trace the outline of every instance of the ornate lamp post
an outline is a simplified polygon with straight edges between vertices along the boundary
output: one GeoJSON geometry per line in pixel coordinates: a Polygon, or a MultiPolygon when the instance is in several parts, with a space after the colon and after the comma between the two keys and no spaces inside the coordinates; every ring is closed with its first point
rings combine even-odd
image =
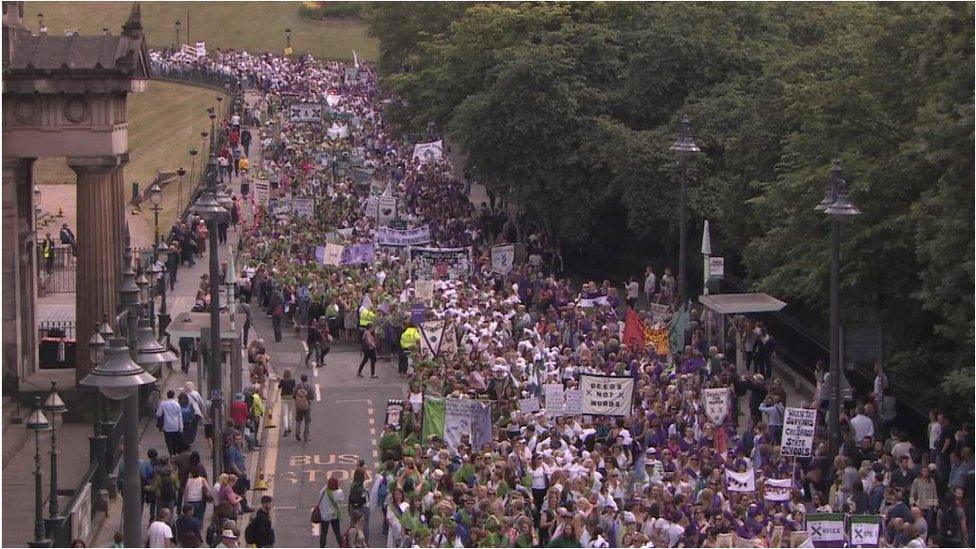
{"type": "Polygon", "coordinates": [[[176,40],[175,44],[174,49],[175,50],[180,47],[181,43],[180,38],[180,32],[181,22],[177,19],[174,24],[176,36],[176,40]]]}
{"type": "MultiPolygon", "coordinates": [[[[178,219],[182,213],[182,192],[184,176],[185,176],[187,172],[183,167],[179,167],[177,171],[178,179],[178,206],[176,215],[178,219]]],[[[196,149],[191,149],[191,156],[195,157],[195,153],[196,149]]],[[[192,177],[192,164],[191,166],[191,179],[192,177]]]]}
{"type": "Polygon", "coordinates": [[[679,249],[677,298],[674,302],[683,306],[687,296],[687,272],[686,268],[687,228],[687,193],[688,163],[691,156],[701,152],[691,135],[690,122],[688,115],[683,115],[680,123],[678,136],[671,146],[671,150],[677,154],[681,170],[680,182],[679,231],[679,249]]]}
{"type": "MultiPolygon", "coordinates": [[[[106,501],[108,496],[106,484],[107,473],[106,468],[106,437],[102,432],[103,414],[103,404],[100,392],[96,392],[95,411],[95,417],[93,435],[90,439],[90,455],[98,464],[98,469],[93,482],[93,487],[96,492],[95,497],[100,501],[106,501]]],[[[93,334],[88,343],[89,351],[89,358],[92,364],[92,369],[100,367],[104,362],[104,351],[107,343],[102,334],[103,325],[111,334],[111,328],[106,321],[101,324],[95,321],[93,334]]]]}
{"type": "Polygon", "coordinates": [[[51,430],[51,425],[42,411],[40,397],[36,397],[32,407],[32,412],[27,421],[26,426],[29,431],[33,431],[35,436],[35,453],[34,457],[35,465],[34,475],[35,483],[35,519],[34,540],[27,543],[31,547],[51,547],[51,540],[45,538],[45,524],[43,518],[43,504],[40,444],[39,436],[41,431],[51,430]]]}
{"type": "Polygon", "coordinates": [[[60,525],[64,520],[59,511],[58,486],[57,464],[58,458],[56,428],[58,418],[67,411],[67,407],[57,391],[56,382],[52,380],[50,393],[43,403],[43,411],[50,413],[51,435],[51,448],[50,452],[51,466],[49,505],[48,531],[53,540],[59,529],[60,525]]]}
{"type": "MultiPolygon", "coordinates": [[[[207,187],[190,210],[206,220],[209,240],[209,277],[211,301],[210,306],[210,346],[208,376],[212,407],[212,414],[214,430],[214,440],[221,440],[222,414],[222,388],[221,355],[222,343],[220,338],[219,297],[220,288],[218,258],[217,227],[217,217],[227,210],[216,200],[217,176],[217,166],[215,156],[212,151],[207,167],[206,177],[207,187]]],[[[213,471],[221,471],[222,452],[218,449],[213,452],[213,471]]]]}
{"type": "Polygon", "coordinates": [[[290,55],[292,53],[291,40],[291,31],[290,27],[285,29],[286,37],[286,55],[290,55]]]}
{"type": "Polygon", "coordinates": [[[851,201],[839,158],[835,158],[829,176],[825,197],[814,209],[824,213],[830,217],[831,231],[830,286],[830,374],[833,388],[830,404],[831,452],[835,455],[839,450],[841,443],[840,423],[839,419],[842,399],[840,353],[839,344],[840,340],[839,309],[839,281],[841,224],[862,212],[851,201]]]}

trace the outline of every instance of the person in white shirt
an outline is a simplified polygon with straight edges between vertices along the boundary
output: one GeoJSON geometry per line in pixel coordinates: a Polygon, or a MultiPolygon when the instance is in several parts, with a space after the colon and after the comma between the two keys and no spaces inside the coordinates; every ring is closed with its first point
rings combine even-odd
{"type": "Polygon", "coordinates": [[[657,278],[651,266],[648,266],[645,273],[644,290],[645,296],[649,304],[653,301],[653,297],[656,292],[657,278]]]}
{"type": "Polygon", "coordinates": [[[168,524],[168,521],[170,513],[169,509],[164,507],[159,510],[157,514],[157,519],[150,526],[148,530],[148,548],[166,548],[173,547],[174,536],[172,530],[168,524]]]}
{"type": "Polygon", "coordinates": [[[159,403],[156,413],[157,420],[157,424],[163,432],[168,451],[170,455],[175,455],[182,450],[183,440],[182,432],[183,428],[182,411],[180,405],[175,398],[175,392],[172,390],[168,390],[166,399],[159,403]]]}
{"type": "Polygon", "coordinates": [[[856,410],[856,415],[850,420],[850,424],[855,432],[855,440],[859,441],[866,437],[873,437],[874,433],[874,425],[872,420],[868,416],[864,414],[863,406],[859,405],[856,410]]]}
{"type": "Polygon", "coordinates": [[[629,307],[635,308],[638,298],[640,290],[637,277],[631,277],[629,281],[625,284],[626,296],[626,300],[629,307]]]}

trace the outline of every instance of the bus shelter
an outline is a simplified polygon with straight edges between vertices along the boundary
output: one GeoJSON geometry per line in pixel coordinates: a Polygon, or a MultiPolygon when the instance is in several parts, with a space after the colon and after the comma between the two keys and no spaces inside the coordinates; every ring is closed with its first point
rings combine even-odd
{"type": "Polygon", "coordinates": [[[735,348],[735,362],[738,370],[745,366],[745,320],[742,315],[754,313],[765,313],[781,311],[787,304],[764,293],[740,293],[734,294],[699,295],[699,302],[706,307],[706,311],[709,321],[705,322],[706,330],[706,337],[710,346],[717,336],[719,349],[726,349],[726,338],[727,334],[734,338],[735,348]]]}

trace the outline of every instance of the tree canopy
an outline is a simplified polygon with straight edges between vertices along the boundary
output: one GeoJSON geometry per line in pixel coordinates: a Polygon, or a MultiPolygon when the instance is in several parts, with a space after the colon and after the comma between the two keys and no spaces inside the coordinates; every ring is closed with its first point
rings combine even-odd
{"type": "MultiPolygon", "coordinates": [[[[377,4],[368,6],[365,19],[381,44],[380,69],[394,98],[389,115],[406,129],[424,128],[431,121],[464,148],[474,178],[511,198],[569,247],[614,251],[604,269],[633,274],[653,257],[677,263],[677,161],[669,149],[681,114],[689,114],[701,153],[691,164],[690,203],[692,228],[709,218],[714,240],[734,272],[757,289],[768,291],[810,312],[817,329],[826,335],[829,259],[828,219],[812,209],[822,198],[832,157],[839,154],[853,198],[864,214],[843,227],[842,268],[843,321],[884,325],[890,345],[892,378],[897,385],[928,381],[923,400],[934,403],[945,390],[972,403],[974,350],[973,14],[970,4],[938,3],[780,3],[589,3],[377,4]]],[[[688,259],[700,269],[700,260],[693,253],[688,259]]]]}

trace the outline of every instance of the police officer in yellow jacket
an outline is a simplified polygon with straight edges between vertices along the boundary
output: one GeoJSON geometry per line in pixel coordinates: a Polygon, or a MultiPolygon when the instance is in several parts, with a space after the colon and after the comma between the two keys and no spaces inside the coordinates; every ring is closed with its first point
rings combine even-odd
{"type": "Polygon", "coordinates": [[[398,368],[398,372],[401,377],[406,375],[408,367],[408,355],[419,348],[421,337],[419,330],[413,324],[412,320],[407,320],[405,329],[400,338],[400,346],[398,368]]]}
{"type": "Polygon", "coordinates": [[[41,247],[42,256],[44,260],[45,268],[47,275],[51,275],[53,270],[54,258],[54,245],[55,245],[50,233],[47,233],[41,247]]]}

